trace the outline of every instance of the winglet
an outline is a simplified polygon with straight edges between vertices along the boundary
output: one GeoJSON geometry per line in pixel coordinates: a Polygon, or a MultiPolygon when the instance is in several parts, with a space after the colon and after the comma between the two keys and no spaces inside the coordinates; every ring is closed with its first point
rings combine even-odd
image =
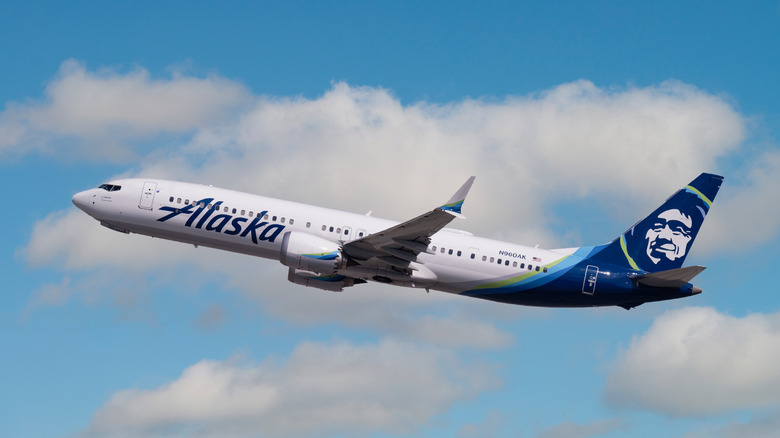
{"type": "Polygon", "coordinates": [[[475,179],[475,176],[471,176],[451,198],[448,202],[440,207],[442,210],[452,212],[460,216],[462,205],[475,179]]]}

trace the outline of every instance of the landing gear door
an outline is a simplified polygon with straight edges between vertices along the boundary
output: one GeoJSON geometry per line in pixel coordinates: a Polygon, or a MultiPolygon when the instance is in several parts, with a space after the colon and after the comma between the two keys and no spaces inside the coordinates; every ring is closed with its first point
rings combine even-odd
{"type": "Polygon", "coordinates": [[[156,190],[157,183],[153,182],[145,182],[143,187],[139,204],[139,208],[143,209],[152,210],[153,202],[156,190]]]}
{"type": "Polygon", "coordinates": [[[592,295],[594,294],[598,275],[599,270],[598,267],[589,265],[586,269],[583,283],[582,294],[592,295]]]}

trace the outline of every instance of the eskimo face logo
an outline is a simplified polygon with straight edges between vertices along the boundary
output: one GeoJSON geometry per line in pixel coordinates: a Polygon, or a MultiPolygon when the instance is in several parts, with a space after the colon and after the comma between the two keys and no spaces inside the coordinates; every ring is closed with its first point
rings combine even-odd
{"type": "Polygon", "coordinates": [[[645,234],[646,248],[646,252],[648,257],[654,264],[658,264],[662,260],[673,261],[686,255],[688,246],[692,239],[691,234],[693,223],[691,216],[685,214],[677,209],[669,209],[659,214],[652,223],[645,234]]]}
{"type": "Polygon", "coordinates": [[[267,241],[273,243],[280,233],[284,230],[285,226],[280,224],[269,224],[261,219],[268,211],[262,211],[248,224],[249,219],[245,217],[219,213],[222,200],[212,204],[213,198],[205,198],[181,208],[164,206],[159,209],[170,213],[158,219],[159,222],[164,222],[180,215],[189,215],[184,225],[188,227],[230,235],[240,235],[240,237],[251,237],[252,242],[256,244],[260,241],[267,241]]]}

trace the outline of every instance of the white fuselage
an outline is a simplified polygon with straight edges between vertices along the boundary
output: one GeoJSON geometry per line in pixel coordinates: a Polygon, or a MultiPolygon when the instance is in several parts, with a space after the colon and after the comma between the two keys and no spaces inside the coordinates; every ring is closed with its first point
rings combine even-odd
{"type": "MultiPolygon", "coordinates": [[[[347,212],[203,185],[155,179],[122,179],[76,194],[73,198],[74,204],[109,228],[119,231],[135,233],[271,259],[280,260],[284,233],[291,232],[305,233],[341,245],[395,226],[398,222],[347,212]]],[[[410,282],[392,281],[396,284],[457,293],[487,281],[536,272],[542,275],[547,271],[545,266],[570,255],[574,250],[543,250],[473,236],[469,233],[445,228],[432,236],[427,252],[420,253],[417,262],[432,273],[410,282]]],[[[337,274],[367,280],[375,279],[377,273],[346,266],[339,269],[337,274]]]]}

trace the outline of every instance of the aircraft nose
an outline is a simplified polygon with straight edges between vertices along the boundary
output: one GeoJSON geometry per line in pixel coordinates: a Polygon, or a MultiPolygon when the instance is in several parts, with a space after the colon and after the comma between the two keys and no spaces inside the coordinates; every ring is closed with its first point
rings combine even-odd
{"type": "Polygon", "coordinates": [[[94,203],[93,199],[94,197],[92,193],[88,190],[89,191],[84,191],[77,193],[72,197],[72,201],[75,206],[82,210],[86,212],[89,207],[94,203]]]}

